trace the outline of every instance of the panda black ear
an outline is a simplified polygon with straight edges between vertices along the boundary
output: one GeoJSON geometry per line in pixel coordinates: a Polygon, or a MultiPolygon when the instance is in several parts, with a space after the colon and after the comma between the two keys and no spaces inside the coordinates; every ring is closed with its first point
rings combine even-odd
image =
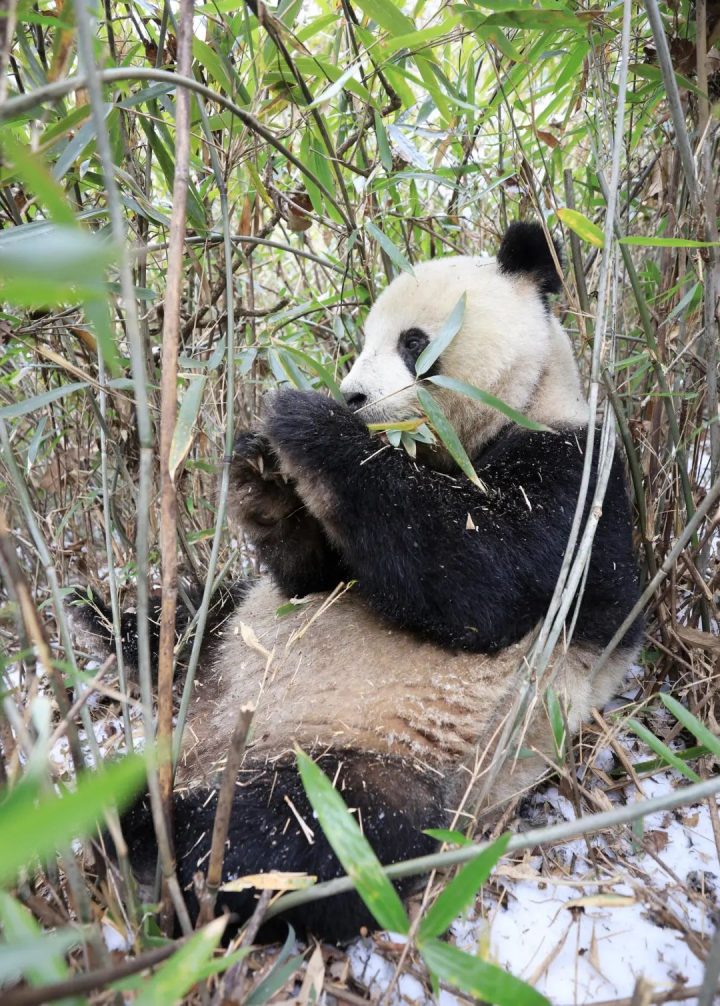
{"type": "MultiPolygon", "coordinates": [[[[501,272],[510,275],[524,274],[534,281],[543,297],[560,292],[562,285],[545,233],[539,224],[517,221],[509,226],[502,240],[497,256],[497,261],[501,272]]],[[[562,265],[562,255],[557,243],[553,242],[558,260],[562,265]]]]}

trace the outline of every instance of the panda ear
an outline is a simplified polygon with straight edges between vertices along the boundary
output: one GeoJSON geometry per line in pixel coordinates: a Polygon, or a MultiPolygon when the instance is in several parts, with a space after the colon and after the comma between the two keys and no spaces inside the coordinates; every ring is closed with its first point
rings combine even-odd
{"type": "MultiPolygon", "coordinates": [[[[510,275],[524,274],[535,282],[542,297],[560,292],[562,283],[543,228],[538,223],[518,222],[511,223],[503,238],[497,256],[497,261],[501,272],[510,275]]],[[[562,256],[558,245],[553,241],[558,260],[562,266],[562,256]]]]}

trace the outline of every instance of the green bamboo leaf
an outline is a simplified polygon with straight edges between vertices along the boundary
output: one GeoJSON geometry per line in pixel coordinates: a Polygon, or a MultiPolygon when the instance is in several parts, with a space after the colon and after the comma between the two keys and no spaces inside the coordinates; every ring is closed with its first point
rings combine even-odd
{"type": "Polygon", "coordinates": [[[206,379],[205,375],[190,375],[188,386],[183,396],[173,433],[169,457],[169,471],[171,479],[174,482],[177,471],[190,450],[194,437],[194,431],[203,396],[206,379]]]}
{"type": "Polygon", "coordinates": [[[356,0],[356,5],[370,18],[393,35],[402,35],[411,33],[415,31],[415,26],[412,20],[401,11],[400,6],[393,0],[356,0]]]}
{"type": "Polygon", "coordinates": [[[365,226],[366,233],[377,242],[386,253],[392,262],[402,271],[407,272],[414,276],[414,272],[412,264],[390,239],[375,225],[370,221],[366,221],[365,226]]]}
{"type": "Polygon", "coordinates": [[[378,152],[382,164],[386,172],[391,172],[393,167],[393,157],[386,130],[379,112],[374,109],[374,121],[378,152]]]}
{"type": "Polygon", "coordinates": [[[673,767],[684,776],[693,782],[700,782],[700,777],[678,756],[646,727],[634,718],[630,718],[626,721],[631,730],[664,760],[666,764],[673,767]]]}
{"type": "Polygon", "coordinates": [[[551,1006],[549,1001],[533,988],[497,966],[470,955],[448,944],[433,939],[418,944],[422,956],[431,971],[452,986],[477,999],[500,1006],[551,1006]]]}
{"type": "Polygon", "coordinates": [[[499,838],[475,858],[465,865],[445,887],[422,921],[418,933],[418,941],[422,942],[442,935],[450,926],[455,919],[473,903],[479,890],[489,877],[490,873],[505,851],[511,836],[507,833],[499,838]]]}
{"type": "Polygon", "coordinates": [[[27,779],[0,798],[0,884],[13,881],[19,869],[35,859],[49,856],[75,838],[91,833],[107,807],[115,805],[122,809],[138,790],[145,776],[145,760],[136,756],[129,756],[98,771],[89,772],[81,776],[75,791],[58,798],[53,794],[40,797],[37,783],[32,779],[27,779]]]}
{"type": "Polygon", "coordinates": [[[357,62],[353,62],[327,87],[316,97],[308,107],[313,108],[321,106],[330,102],[336,95],[340,93],[348,82],[361,72],[361,68],[357,62]]]}
{"type": "MultiPolygon", "coordinates": [[[[684,761],[691,761],[712,753],[705,745],[696,745],[689,748],[675,751],[675,754],[684,761]]],[[[632,764],[634,769],[639,774],[648,772],[652,773],[665,767],[664,759],[658,758],[648,760],[632,764]]]]}
{"type": "Polygon", "coordinates": [[[382,928],[404,934],[409,931],[409,921],[399,896],[389,880],[382,871],[381,865],[373,850],[346,806],[341,796],[322,771],[306,754],[298,749],[297,755],[298,767],[305,790],[327,839],[366,906],[382,928]]]}
{"type": "Polygon", "coordinates": [[[39,986],[67,976],[67,971],[62,972],[57,969],[63,961],[65,953],[82,941],[82,934],[76,930],[65,929],[44,936],[40,930],[39,934],[16,939],[5,939],[0,945],[0,985],[13,981],[26,974],[32,985],[39,986]]]}
{"type": "Polygon", "coordinates": [[[31,152],[29,148],[18,143],[6,132],[2,141],[6,159],[10,159],[14,165],[15,173],[23,183],[37,198],[41,205],[46,207],[51,218],[56,224],[74,228],[76,224],[75,215],[65,196],[63,189],[51,174],[46,165],[38,155],[31,152]]]}
{"type": "Polygon", "coordinates": [[[344,402],[344,398],[337,383],[330,371],[317,360],[309,354],[303,351],[283,343],[282,348],[283,352],[288,353],[296,357],[300,360],[311,370],[320,377],[323,384],[331,393],[336,400],[340,402],[344,402]]]}
{"type": "MultiPolygon", "coordinates": [[[[0,985],[24,976],[32,986],[40,986],[69,977],[69,968],[65,961],[65,955],[68,950],[82,941],[82,933],[75,929],[62,929],[48,938],[27,908],[16,899],[4,892],[0,892],[0,921],[2,925],[4,940],[0,945],[0,985]]],[[[68,998],[63,1000],[64,1006],[79,1005],[81,1000],[68,998]]]]}
{"type": "Polygon", "coordinates": [[[550,723],[554,741],[556,758],[561,763],[564,753],[566,740],[564,719],[561,706],[556,692],[552,687],[548,687],[546,691],[546,700],[547,712],[550,723]]]}
{"type": "Polygon", "coordinates": [[[76,382],[54,388],[35,396],[30,397],[0,408],[0,419],[12,419],[39,410],[51,402],[88,387],[87,382],[76,382]]]}
{"type": "Polygon", "coordinates": [[[13,228],[8,234],[8,240],[0,243],[0,299],[25,306],[45,306],[93,299],[106,296],[104,277],[105,270],[117,257],[113,246],[95,235],[76,228],[47,225],[37,230],[30,226],[13,228]]]}
{"type": "Polygon", "coordinates": [[[84,305],[84,312],[87,320],[93,329],[101,355],[108,371],[116,376],[122,372],[120,357],[113,331],[109,303],[106,297],[88,300],[84,305]]]}
{"type": "Polygon", "coordinates": [[[269,974],[262,980],[245,1001],[245,1006],[262,1006],[285,985],[302,964],[304,960],[304,954],[300,954],[291,958],[285,963],[276,962],[269,974]]]}
{"type": "Polygon", "coordinates": [[[156,972],[144,985],[141,992],[134,1001],[134,1006],[155,1006],[162,1003],[170,1004],[180,1001],[186,994],[202,977],[209,959],[218,945],[224,931],[227,920],[227,916],[221,916],[193,935],[175,954],[162,964],[156,972]]]}
{"type": "Polygon", "coordinates": [[[457,434],[438,404],[429,392],[422,388],[417,388],[417,394],[418,400],[434,430],[454,460],[469,480],[481,490],[486,491],[486,488],[477,475],[471,462],[457,434]]]}
{"type": "Polygon", "coordinates": [[[553,432],[550,427],[526,417],[498,398],[469,384],[444,375],[436,375],[425,379],[430,383],[472,398],[500,412],[517,425],[529,430],[537,432],[553,432]]]}
{"type": "Polygon", "coordinates": [[[695,716],[676,699],[672,696],[664,693],[660,695],[662,702],[672,714],[689,732],[693,734],[700,744],[709,750],[715,757],[720,758],[720,737],[714,734],[695,716]]]}
{"type": "Polygon", "coordinates": [[[462,327],[466,308],[466,293],[463,293],[447,319],[437,337],[433,338],[420,354],[416,362],[415,370],[417,377],[422,377],[432,366],[438,358],[450,344],[462,327]]]}
{"type": "Polygon", "coordinates": [[[620,244],[634,246],[684,248],[707,248],[720,246],[720,242],[710,242],[691,239],[657,237],[645,236],[626,236],[620,239],[620,244]]]}
{"type": "Polygon", "coordinates": [[[556,212],[561,221],[565,224],[582,239],[597,247],[602,248],[604,244],[604,236],[602,230],[585,216],[578,211],[567,208],[559,208],[556,212]]]}
{"type": "Polygon", "coordinates": [[[461,832],[452,829],[432,828],[430,829],[424,829],[423,833],[435,839],[439,842],[461,846],[471,845],[473,841],[461,832]]]}

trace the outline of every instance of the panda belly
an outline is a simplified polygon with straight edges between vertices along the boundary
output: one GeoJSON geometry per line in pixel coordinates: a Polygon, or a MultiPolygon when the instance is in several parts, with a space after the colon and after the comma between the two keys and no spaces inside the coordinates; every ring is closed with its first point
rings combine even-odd
{"type": "MultiPolygon", "coordinates": [[[[310,753],[349,752],[362,757],[399,759],[410,771],[431,772],[439,784],[444,806],[450,810],[482,784],[482,776],[519,688],[517,675],[531,637],[492,655],[447,650],[394,627],[371,612],[352,589],[328,605],[326,595],[316,594],[288,615],[277,617],[276,610],[288,600],[267,578],[260,581],[247,595],[215,645],[209,671],[198,681],[178,773],[178,785],[185,789],[213,786],[222,768],[239,709],[250,703],[256,708],[244,769],[252,774],[292,763],[296,745],[310,753]]],[[[575,645],[558,658],[554,688],[568,699],[570,728],[575,731],[592,707],[609,699],[627,665],[627,654],[621,654],[591,688],[588,676],[597,650],[575,645]]],[[[520,759],[491,790],[489,803],[501,802],[536,782],[546,763],[542,757],[520,759]]],[[[542,702],[538,703],[523,744],[550,756],[553,750],[552,736],[542,702]]]]}

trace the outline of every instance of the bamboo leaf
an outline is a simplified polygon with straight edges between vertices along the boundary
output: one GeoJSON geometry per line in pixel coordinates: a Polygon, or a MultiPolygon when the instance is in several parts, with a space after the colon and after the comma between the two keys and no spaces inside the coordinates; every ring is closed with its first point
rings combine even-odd
{"type": "Polygon", "coordinates": [[[90,772],[80,777],[76,790],[59,798],[53,794],[39,797],[38,784],[33,780],[25,780],[0,799],[0,883],[11,882],[20,868],[37,858],[47,857],[76,837],[82,837],[93,831],[104,810],[114,804],[121,808],[128,803],[139,788],[145,776],[145,763],[141,757],[129,756],[99,771],[90,772]]]}
{"type": "Polygon", "coordinates": [[[196,933],[171,957],[161,965],[153,976],[147,980],[138,996],[134,1000],[135,1006],[156,1006],[161,1003],[175,1003],[182,999],[206,972],[207,963],[219,943],[226,925],[227,916],[220,916],[196,933]]]}
{"type": "Polygon", "coordinates": [[[366,906],[382,928],[403,934],[409,931],[409,921],[399,897],[391,883],[382,871],[380,863],[370,845],[347,808],[341,796],[322,771],[306,754],[298,750],[297,757],[299,772],[308,797],[327,839],[366,906]]]}
{"type": "Polygon", "coordinates": [[[684,776],[693,782],[700,782],[700,777],[678,756],[646,727],[634,718],[629,718],[626,722],[628,727],[658,755],[663,759],[666,764],[674,768],[684,776]]]}
{"type": "Polygon", "coordinates": [[[430,383],[467,396],[476,400],[500,412],[517,425],[529,430],[539,432],[553,432],[550,427],[526,417],[498,398],[469,384],[444,375],[435,375],[425,379],[430,383]]]}
{"type": "Polygon", "coordinates": [[[720,242],[710,242],[691,239],[655,237],[649,236],[626,236],[620,239],[619,243],[623,245],[667,248],[707,248],[720,246],[720,242]]]}
{"type": "Polygon", "coordinates": [[[356,0],[356,5],[370,18],[392,35],[402,35],[409,34],[415,31],[415,26],[412,20],[401,11],[400,5],[392,0],[356,0]]]}
{"type": "Polygon", "coordinates": [[[418,400],[434,430],[454,460],[469,480],[481,490],[486,491],[486,488],[477,475],[471,462],[457,434],[445,415],[441,408],[429,392],[422,388],[417,388],[417,394],[418,400]]]}
{"type": "Polygon", "coordinates": [[[567,208],[559,208],[556,212],[561,221],[565,224],[582,239],[597,247],[602,248],[604,244],[604,236],[602,230],[579,211],[567,208]]]}
{"type": "Polygon", "coordinates": [[[455,919],[473,903],[479,890],[489,877],[490,873],[505,851],[511,836],[507,833],[501,836],[479,855],[463,867],[445,887],[422,921],[418,933],[419,942],[440,936],[447,930],[455,919]]]}
{"type": "Polygon", "coordinates": [[[402,271],[414,274],[413,266],[410,262],[391,240],[387,235],[382,232],[379,228],[370,221],[366,221],[365,226],[366,233],[377,242],[386,253],[392,262],[402,271]]]}
{"type": "MultiPolygon", "coordinates": [[[[76,929],[61,930],[49,936],[44,933],[29,910],[15,898],[5,892],[0,892],[0,922],[3,930],[4,940],[0,945],[0,985],[24,976],[32,986],[39,986],[66,978],[69,974],[69,968],[65,961],[65,955],[68,949],[82,941],[82,934],[76,929]]],[[[63,1000],[65,1006],[81,1002],[77,998],[63,1000]]]]}
{"type": "Polygon", "coordinates": [[[75,215],[67,200],[63,189],[53,177],[45,164],[38,155],[33,153],[26,147],[18,143],[6,132],[2,140],[5,156],[13,162],[16,174],[47,209],[51,218],[56,224],[73,228],[77,225],[75,215]]]}
{"type": "Polygon", "coordinates": [[[432,939],[419,944],[420,952],[430,970],[441,979],[459,990],[484,1002],[505,1006],[550,1006],[549,1000],[528,985],[497,966],[465,953],[453,946],[432,939]]]}
{"type": "Polygon", "coordinates": [[[19,417],[43,408],[48,404],[88,387],[87,382],[75,382],[54,388],[35,396],[30,397],[0,408],[0,419],[9,419],[19,417]]]}
{"type": "Polygon", "coordinates": [[[444,324],[439,334],[434,338],[430,342],[420,354],[415,365],[416,376],[420,377],[427,372],[450,344],[460,330],[464,320],[467,298],[464,292],[444,324]]]}
{"type": "Polygon", "coordinates": [[[174,483],[177,471],[190,450],[194,437],[194,432],[203,396],[206,379],[205,375],[190,375],[188,385],[182,399],[173,433],[168,462],[171,479],[174,483]]]}
{"type": "Polygon", "coordinates": [[[716,757],[720,759],[720,737],[714,734],[695,716],[671,695],[663,693],[659,696],[664,705],[687,730],[694,735],[698,742],[716,757]]]}

